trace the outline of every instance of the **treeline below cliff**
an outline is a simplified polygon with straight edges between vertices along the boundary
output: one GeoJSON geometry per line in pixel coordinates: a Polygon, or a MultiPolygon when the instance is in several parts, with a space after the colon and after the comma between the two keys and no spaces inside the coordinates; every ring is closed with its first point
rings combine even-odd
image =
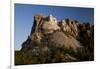
{"type": "Polygon", "coordinates": [[[41,64],[50,63],[54,63],[69,62],[74,62],[89,61],[93,61],[94,59],[94,54],[91,52],[87,50],[89,49],[86,49],[82,50],[82,49],[77,52],[79,53],[76,53],[72,51],[68,50],[70,51],[66,50],[68,51],[60,49],[54,49],[56,50],[52,50],[49,52],[43,53],[45,52],[41,52],[37,55],[35,55],[37,54],[31,51],[24,52],[20,51],[15,51],[15,65],[21,65],[36,64],[41,64]]]}

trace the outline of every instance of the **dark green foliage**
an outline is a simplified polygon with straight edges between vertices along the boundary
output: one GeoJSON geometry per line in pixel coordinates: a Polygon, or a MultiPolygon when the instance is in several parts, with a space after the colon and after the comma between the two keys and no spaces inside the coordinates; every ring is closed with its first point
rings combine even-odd
{"type": "Polygon", "coordinates": [[[33,50],[25,51],[15,51],[15,65],[20,65],[33,64],[37,64],[52,63],[57,63],[60,62],[58,63],[63,62],[71,62],[86,61],[93,61],[94,59],[93,60],[94,56],[93,52],[91,52],[86,48],[78,49],[77,53],[76,51],[75,53],[74,51],[70,49],[70,50],[62,48],[52,48],[54,47],[50,48],[51,49],[47,52],[44,52],[40,50],[39,55],[35,55],[35,52],[31,51],[33,50]]]}

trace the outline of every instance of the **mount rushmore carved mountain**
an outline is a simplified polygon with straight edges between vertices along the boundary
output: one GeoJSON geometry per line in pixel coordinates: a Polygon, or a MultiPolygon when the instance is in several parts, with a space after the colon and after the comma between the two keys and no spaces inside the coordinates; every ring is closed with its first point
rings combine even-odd
{"type": "Polygon", "coordinates": [[[16,51],[15,54],[15,63],[16,65],[23,64],[30,64],[47,63],[53,63],[62,62],[83,61],[90,61],[94,60],[94,25],[91,23],[80,23],[79,21],[75,20],[71,20],[67,18],[63,19],[64,20],[59,21],[52,15],[46,16],[42,14],[36,14],[34,17],[33,25],[29,36],[28,36],[27,40],[22,43],[22,47],[20,51],[16,51]]]}

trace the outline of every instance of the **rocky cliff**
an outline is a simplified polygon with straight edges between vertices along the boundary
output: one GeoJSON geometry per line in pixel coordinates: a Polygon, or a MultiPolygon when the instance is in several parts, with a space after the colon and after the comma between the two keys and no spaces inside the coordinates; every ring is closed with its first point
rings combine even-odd
{"type": "Polygon", "coordinates": [[[71,61],[78,61],[93,60],[94,56],[94,29],[94,25],[93,25],[90,23],[81,23],[76,20],[65,19],[60,21],[59,21],[53,16],[52,15],[46,16],[42,14],[38,14],[34,16],[33,26],[31,30],[31,32],[26,41],[23,42],[21,50],[23,52],[27,52],[34,53],[34,55],[40,57],[41,53],[44,54],[45,57],[44,58],[45,62],[43,63],[56,62],[61,62],[66,61],[64,62],[71,61]]]}

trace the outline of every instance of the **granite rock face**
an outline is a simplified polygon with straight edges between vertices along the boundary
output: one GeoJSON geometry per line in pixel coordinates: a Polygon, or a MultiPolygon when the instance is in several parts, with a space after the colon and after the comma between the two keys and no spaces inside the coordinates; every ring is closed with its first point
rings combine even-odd
{"type": "Polygon", "coordinates": [[[93,25],[90,23],[81,23],[76,20],[72,20],[66,19],[59,21],[52,15],[46,16],[42,14],[38,14],[34,16],[33,26],[32,27],[31,32],[26,41],[23,42],[22,45],[21,51],[26,51],[24,52],[31,51],[32,51],[36,53],[36,55],[39,55],[42,51],[46,56],[47,54],[49,58],[48,58],[48,62],[57,62],[59,60],[54,58],[52,61],[49,60],[50,59],[50,55],[52,55],[49,53],[53,53],[57,54],[58,53],[55,53],[60,51],[62,53],[63,50],[64,52],[64,54],[60,54],[60,55],[56,57],[59,57],[61,55],[64,57],[62,58],[58,58],[61,59],[61,61],[76,61],[83,60],[81,61],[88,60],[93,60],[94,52],[94,25],[93,25]],[[80,57],[84,51],[87,52],[89,52],[89,54],[84,56],[85,57],[80,57]],[[70,53],[73,53],[77,55],[73,55],[70,53]],[[69,59],[66,59],[64,58],[68,58],[69,59]]]}

